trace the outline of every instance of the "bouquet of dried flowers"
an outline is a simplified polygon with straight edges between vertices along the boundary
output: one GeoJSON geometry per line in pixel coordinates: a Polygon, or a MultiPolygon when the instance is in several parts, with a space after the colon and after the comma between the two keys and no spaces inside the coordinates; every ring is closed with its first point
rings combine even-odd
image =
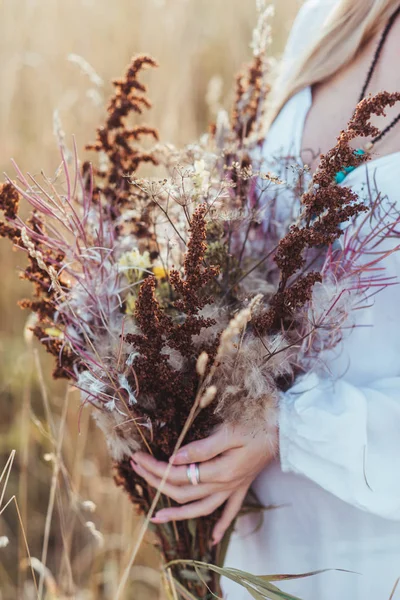
{"type": "MultiPolygon", "coordinates": [[[[130,126],[130,117],[151,107],[139,75],[144,68],[157,66],[149,56],[135,57],[123,78],[114,81],[115,92],[109,103],[106,124],[98,129],[96,142],[86,147],[98,154],[97,167],[87,161],[80,165],[75,149],[72,167],[62,151],[61,171],[55,180],[25,177],[16,166],[16,181],[8,180],[0,190],[0,206],[4,214],[0,232],[27,255],[28,265],[21,276],[34,284],[34,298],[20,302],[35,314],[34,334],[57,361],[53,376],[65,378],[81,391],[82,406],[91,405],[96,422],[104,432],[116,468],[116,482],[124,487],[142,514],[148,514],[170,502],[161,492],[151,489],[130,467],[131,454],[141,448],[166,461],[182,443],[206,437],[219,423],[245,423],[251,430],[263,426],[273,445],[279,395],[299,372],[306,370],[322,351],[338,343],[354,306],[373,288],[389,284],[376,274],[376,265],[385,255],[376,248],[398,220],[387,221],[388,210],[379,211],[379,196],[368,205],[348,188],[335,184],[335,174],[345,167],[358,167],[368,156],[353,153],[350,143],[353,138],[377,133],[369,118],[400,99],[400,95],[383,93],[362,102],[335,147],[325,155],[306,189],[298,185],[293,199],[298,205],[298,220],[283,233],[272,225],[266,233],[262,222],[276,200],[276,188],[285,184],[272,174],[263,172],[260,154],[260,128],[268,87],[268,11],[263,8],[255,37],[253,62],[237,81],[236,98],[231,118],[222,112],[206,137],[181,151],[159,143],[156,129],[144,125],[130,126]],[[138,176],[139,167],[148,164],[163,173],[158,179],[138,176]],[[25,223],[17,212],[21,196],[33,209],[25,223]],[[367,239],[359,235],[363,225],[373,214],[377,224],[367,239]],[[357,219],[359,226],[338,245],[345,222],[357,219]],[[361,255],[374,255],[360,266],[361,255]]],[[[218,580],[226,543],[210,546],[211,530],[218,514],[192,521],[154,526],[165,562],[175,561],[168,572],[170,593],[186,598],[209,598],[220,591],[218,580]],[[200,578],[176,560],[197,561],[190,564],[213,563],[216,567],[200,578]]],[[[261,598],[278,589],[264,580],[261,598]]]]}

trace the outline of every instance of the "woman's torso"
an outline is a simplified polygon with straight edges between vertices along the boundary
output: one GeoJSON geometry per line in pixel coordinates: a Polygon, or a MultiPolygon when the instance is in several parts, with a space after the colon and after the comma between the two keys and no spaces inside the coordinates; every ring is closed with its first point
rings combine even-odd
{"type": "MultiPolygon", "coordinates": [[[[253,487],[262,505],[281,507],[266,512],[260,528],[257,516],[251,515],[239,519],[225,564],[257,574],[299,573],[323,569],[343,569],[357,572],[359,574],[331,571],[309,578],[279,584],[281,588],[298,596],[303,600],[388,600],[395,580],[400,574],[400,523],[386,520],[355,508],[337,498],[308,479],[295,474],[282,472],[277,460],[259,476],[253,487]]],[[[355,384],[362,384],[391,373],[396,363],[400,374],[400,340],[393,336],[392,317],[398,313],[399,295],[382,294],[376,297],[375,305],[380,304],[381,323],[374,323],[375,336],[373,340],[363,338],[371,336],[369,328],[356,329],[328,366],[334,377],[346,371],[346,378],[355,384]]],[[[277,168],[276,156],[299,156],[304,120],[311,104],[311,91],[307,88],[298,93],[284,108],[273,127],[264,148],[264,158],[277,168]]],[[[349,174],[345,183],[362,196],[366,193],[367,173],[387,196],[400,201],[400,153],[381,157],[349,174]]],[[[250,597],[234,584],[226,583],[227,600],[246,600],[250,597]]],[[[280,218],[283,222],[294,208],[290,194],[286,204],[284,193],[280,192],[280,218]]],[[[362,317],[368,325],[370,317],[366,308],[362,317]]],[[[394,264],[393,270],[398,272],[399,264],[394,264]]]]}
{"type": "MultiPolygon", "coordinates": [[[[342,569],[358,572],[354,573],[331,571],[309,578],[279,584],[281,588],[298,596],[304,600],[388,600],[395,581],[400,574],[400,522],[388,520],[370,514],[342,501],[305,477],[291,473],[283,473],[277,460],[259,476],[253,486],[262,504],[279,507],[265,512],[261,527],[256,515],[248,515],[239,519],[228,553],[226,564],[255,574],[298,573],[323,569],[342,569]]],[[[332,359],[329,367],[333,378],[346,371],[346,378],[356,385],[364,385],[373,380],[400,370],[400,341],[393,333],[392,321],[398,314],[400,292],[388,292],[377,296],[374,302],[373,333],[366,328],[356,328],[332,359]]],[[[294,156],[301,163],[301,153],[305,122],[312,103],[311,88],[305,88],[293,97],[284,107],[271,128],[263,150],[264,163],[274,171],[280,168],[276,157],[294,156]]],[[[388,155],[380,156],[349,174],[344,182],[362,197],[366,196],[372,181],[381,194],[392,202],[400,202],[400,152],[393,152],[388,155]]],[[[291,193],[280,192],[278,220],[288,219],[293,208],[291,193]]],[[[251,597],[236,585],[226,582],[224,587],[228,600],[240,600],[251,597]]],[[[330,3],[314,2],[312,4],[314,19],[322,19],[330,3]]],[[[400,265],[397,258],[387,265],[389,275],[398,276],[400,265]]],[[[360,318],[367,323],[372,314],[366,309],[360,318]]],[[[297,36],[301,40],[301,31],[297,24],[297,36]]],[[[287,179],[288,173],[277,173],[287,179]]]]}

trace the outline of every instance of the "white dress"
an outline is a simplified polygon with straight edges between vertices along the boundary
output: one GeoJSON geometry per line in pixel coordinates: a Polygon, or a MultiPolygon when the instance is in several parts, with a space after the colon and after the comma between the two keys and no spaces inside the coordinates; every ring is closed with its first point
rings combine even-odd
{"type": "MultiPolygon", "coordinates": [[[[333,570],[309,578],[277,583],[281,589],[304,600],[388,600],[400,572],[400,285],[394,285],[377,294],[367,307],[357,312],[357,325],[342,343],[340,352],[333,353],[329,366],[330,376],[310,373],[302,377],[282,398],[280,410],[280,458],[260,474],[253,487],[263,505],[280,507],[265,512],[261,527],[257,515],[247,515],[239,519],[228,550],[225,566],[242,569],[259,575],[308,572],[323,569],[333,570]]],[[[304,123],[312,100],[310,88],[306,88],[293,97],[282,110],[269,132],[264,148],[265,158],[294,153],[299,156],[304,123]]],[[[379,190],[400,208],[400,151],[391,155],[379,157],[349,174],[344,184],[363,196],[368,173],[374,180],[379,190]]],[[[336,0],[310,0],[301,9],[288,43],[285,60],[289,67],[291,58],[319,27],[336,0]]],[[[224,592],[227,600],[247,600],[252,597],[238,585],[224,579],[224,592]]],[[[384,259],[385,275],[400,280],[400,251],[384,259]]],[[[392,600],[400,600],[400,585],[392,600]]],[[[399,245],[400,238],[387,243],[399,245]]]]}

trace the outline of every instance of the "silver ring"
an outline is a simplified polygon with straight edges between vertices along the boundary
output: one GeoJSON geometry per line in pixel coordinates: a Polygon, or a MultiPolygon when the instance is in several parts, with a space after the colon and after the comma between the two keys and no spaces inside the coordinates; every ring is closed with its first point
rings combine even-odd
{"type": "Polygon", "coordinates": [[[192,485],[198,485],[200,482],[200,474],[199,467],[197,463],[191,463],[191,464],[187,466],[186,472],[188,480],[192,485]]]}

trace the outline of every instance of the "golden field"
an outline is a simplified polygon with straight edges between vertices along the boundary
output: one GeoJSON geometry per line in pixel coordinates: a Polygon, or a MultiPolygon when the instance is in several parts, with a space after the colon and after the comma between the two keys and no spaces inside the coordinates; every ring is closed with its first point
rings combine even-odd
{"type": "MultiPolygon", "coordinates": [[[[104,116],[104,105],[111,91],[110,80],[122,73],[133,54],[147,52],[160,62],[159,69],[145,75],[154,107],[145,119],[159,128],[161,140],[180,145],[197,138],[214,117],[216,91],[220,90],[220,104],[228,108],[232,97],[234,75],[251,56],[249,44],[256,17],[255,0],[64,0],[2,0],[0,7],[0,169],[13,176],[12,157],[24,172],[53,174],[60,160],[52,123],[56,111],[70,147],[74,135],[82,157],[84,144],[94,139],[95,129],[104,116]],[[84,67],[82,58],[93,70],[84,67]]],[[[67,393],[64,384],[51,382],[49,361],[24,331],[28,315],[16,307],[17,300],[30,292],[29,286],[17,279],[22,257],[13,252],[6,241],[0,240],[1,259],[0,274],[0,474],[10,458],[0,484],[0,510],[10,501],[0,517],[0,600],[37,599],[31,567],[46,599],[110,600],[114,597],[136,535],[139,522],[125,496],[113,483],[111,466],[103,438],[93,425],[88,410],[79,411],[79,396],[74,392],[67,393]]],[[[140,600],[160,598],[157,554],[149,541],[143,545],[123,598],[140,600]]],[[[298,0],[278,0],[274,25],[274,54],[278,57],[299,4],[298,0]]]]}

